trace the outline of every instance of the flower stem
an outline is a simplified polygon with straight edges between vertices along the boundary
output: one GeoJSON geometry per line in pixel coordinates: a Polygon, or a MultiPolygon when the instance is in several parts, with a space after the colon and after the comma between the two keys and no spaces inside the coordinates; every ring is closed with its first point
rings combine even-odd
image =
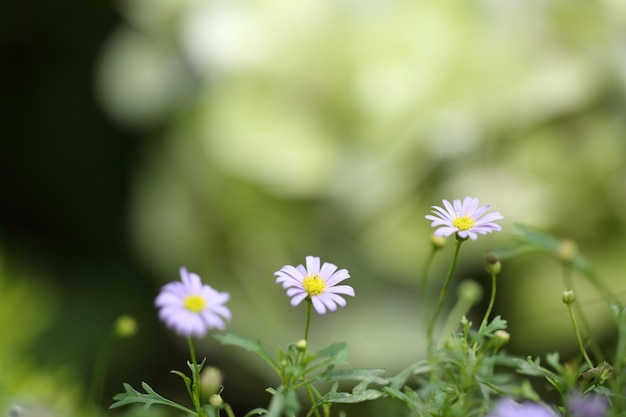
{"type": "Polygon", "coordinates": [[[453,273],[455,269],[458,257],[459,252],[461,245],[466,239],[462,239],[457,236],[457,241],[455,249],[451,263],[449,269],[439,296],[439,299],[437,305],[427,329],[427,347],[429,350],[432,346],[433,332],[446,295],[449,284],[453,273]]]}
{"type": "Polygon", "coordinates": [[[493,271],[491,273],[492,282],[491,295],[488,307],[482,321],[481,325],[479,329],[479,333],[481,331],[487,326],[488,320],[494,305],[496,293],[496,279],[497,273],[493,271]]]}
{"type": "Polygon", "coordinates": [[[441,328],[443,329],[439,338],[438,346],[441,346],[446,339],[458,326],[460,321],[461,321],[462,317],[466,315],[474,304],[474,302],[462,296],[458,298],[457,302],[454,306],[450,311],[443,327],[441,328]]]}
{"type": "Polygon", "coordinates": [[[192,364],[197,365],[197,361],[195,351],[194,345],[192,340],[191,337],[188,337],[188,342],[192,364]]]}
{"type": "MultiPolygon", "coordinates": [[[[580,304],[576,304],[574,308],[575,308],[575,312],[578,316],[580,320],[581,326],[584,332],[588,335],[592,335],[592,330],[583,308],[580,304]]],[[[565,288],[569,288],[575,291],[574,283],[572,279],[573,267],[571,263],[563,263],[563,279],[565,286],[565,288]]],[[[593,337],[591,337],[589,347],[592,353],[598,361],[603,361],[603,355],[601,350],[599,346],[593,337]]]]}
{"type": "Polygon", "coordinates": [[[87,407],[98,407],[101,400],[104,382],[105,382],[107,369],[112,352],[115,339],[114,334],[109,334],[103,343],[98,352],[94,363],[94,367],[92,371],[92,376],[87,397],[87,407]]]}
{"type": "Polygon", "coordinates": [[[191,399],[195,409],[196,409],[196,416],[201,417],[207,416],[206,415],[203,409],[202,411],[200,396],[200,384],[199,367],[197,362],[195,350],[193,342],[191,337],[188,337],[188,342],[190,353],[191,360],[193,367],[192,376],[191,399]]]}
{"type": "Polygon", "coordinates": [[[594,368],[593,364],[588,355],[584,347],[578,326],[576,320],[572,305],[572,303],[567,303],[568,310],[572,323],[578,343],[580,349],[584,358],[588,365],[590,369],[594,368]]]}

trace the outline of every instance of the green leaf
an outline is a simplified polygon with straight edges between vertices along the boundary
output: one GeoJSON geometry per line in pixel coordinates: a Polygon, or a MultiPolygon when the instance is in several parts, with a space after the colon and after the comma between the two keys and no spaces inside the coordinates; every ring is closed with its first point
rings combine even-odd
{"type": "Polygon", "coordinates": [[[389,379],[389,385],[395,389],[398,390],[403,387],[411,376],[426,373],[431,371],[433,366],[427,361],[421,361],[411,365],[402,371],[394,377],[389,379]]]}
{"type": "Polygon", "coordinates": [[[383,385],[389,384],[387,380],[378,376],[385,372],[385,369],[379,369],[357,369],[339,370],[335,370],[324,376],[324,380],[336,381],[347,380],[352,380],[361,381],[383,385]]]}
{"type": "Polygon", "coordinates": [[[285,389],[284,386],[280,386],[277,390],[271,389],[267,389],[266,391],[271,393],[273,396],[267,411],[266,417],[279,417],[283,415],[297,415],[300,410],[300,406],[295,391],[290,390],[285,393],[285,389]]]}
{"type": "Polygon", "coordinates": [[[252,410],[251,410],[243,416],[246,417],[251,417],[257,415],[263,415],[268,414],[268,410],[267,410],[263,408],[256,408],[252,410]]]}
{"type": "Polygon", "coordinates": [[[342,342],[335,342],[330,345],[323,348],[314,353],[312,355],[319,358],[323,357],[327,357],[346,356],[347,358],[347,353],[348,349],[346,344],[342,342]]]}
{"type": "Polygon", "coordinates": [[[478,336],[481,337],[493,337],[494,333],[498,330],[503,330],[507,329],[507,320],[502,319],[500,315],[496,315],[489,324],[479,331],[478,336]]]}
{"type": "Polygon", "coordinates": [[[262,346],[259,341],[254,342],[231,333],[225,332],[217,332],[212,335],[221,343],[225,345],[233,345],[258,354],[263,359],[278,373],[280,374],[281,370],[280,366],[272,359],[262,346]]]}
{"type": "Polygon", "coordinates": [[[278,391],[274,391],[272,399],[271,399],[266,417],[280,417],[284,409],[284,399],[282,393],[282,387],[280,387],[278,391]]]}
{"type": "Polygon", "coordinates": [[[318,369],[322,367],[328,367],[332,365],[344,364],[347,363],[348,353],[348,349],[346,343],[338,343],[336,342],[310,355],[307,359],[310,363],[314,363],[314,365],[307,367],[307,373],[315,369],[318,369]]]}
{"type": "MultiPolygon", "coordinates": [[[[513,233],[519,243],[506,247],[496,249],[492,251],[499,259],[506,259],[526,253],[535,252],[542,252],[547,253],[558,258],[562,241],[554,237],[528,226],[520,224],[515,224],[513,233]]],[[[584,273],[588,273],[591,269],[591,265],[587,259],[579,253],[575,253],[570,262],[574,268],[584,273]]]]}
{"type": "Polygon", "coordinates": [[[546,360],[548,364],[552,366],[555,370],[561,373],[565,373],[565,369],[564,368],[560,363],[560,356],[558,352],[554,352],[552,353],[548,353],[546,356],[546,360]]]}
{"type": "Polygon", "coordinates": [[[348,393],[342,392],[330,393],[322,398],[324,401],[324,403],[357,403],[377,399],[383,396],[383,392],[373,389],[369,389],[356,393],[348,393]]]}
{"type": "Polygon", "coordinates": [[[515,360],[518,366],[517,371],[522,374],[534,376],[542,376],[561,393],[565,392],[568,388],[562,377],[561,377],[545,367],[541,366],[539,357],[533,361],[531,357],[528,357],[526,361],[519,359],[515,360]]]}
{"type": "Polygon", "coordinates": [[[612,302],[610,305],[610,310],[614,317],[618,329],[615,356],[613,365],[618,369],[622,369],[626,363],[626,310],[623,306],[616,302],[612,302]]]}
{"type": "Polygon", "coordinates": [[[192,382],[191,378],[190,378],[181,372],[176,370],[171,370],[170,373],[180,376],[183,380],[185,384],[187,391],[191,397],[192,394],[192,382]]]}
{"type": "Polygon", "coordinates": [[[402,402],[411,410],[417,415],[423,415],[420,411],[419,405],[421,405],[418,395],[415,391],[409,390],[408,391],[411,396],[407,395],[407,393],[403,392],[398,389],[391,387],[383,387],[383,393],[390,397],[398,399],[402,402]]]}
{"type": "Polygon", "coordinates": [[[330,391],[319,399],[314,405],[309,413],[309,415],[319,406],[326,403],[356,403],[373,400],[381,397],[384,395],[381,391],[373,389],[368,389],[369,381],[363,381],[356,385],[353,389],[351,393],[345,392],[337,392],[338,382],[334,383],[330,391]]]}
{"type": "Polygon", "coordinates": [[[183,411],[191,415],[196,415],[195,412],[175,402],[165,398],[155,392],[146,382],[142,382],[142,386],[146,393],[142,393],[136,390],[126,383],[123,384],[125,391],[126,392],[117,394],[112,398],[117,401],[109,407],[111,409],[134,403],[139,403],[144,404],[144,409],[148,409],[152,405],[157,404],[169,406],[183,411]]]}

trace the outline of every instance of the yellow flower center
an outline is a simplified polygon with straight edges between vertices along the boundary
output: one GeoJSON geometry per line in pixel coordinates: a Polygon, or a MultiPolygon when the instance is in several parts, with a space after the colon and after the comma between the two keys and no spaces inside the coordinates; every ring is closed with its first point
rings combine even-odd
{"type": "Polygon", "coordinates": [[[462,217],[456,216],[452,222],[452,225],[457,228],[461,231],[465,231],[470,229],[474,226],[475,222],[475,221],[470,215],[466,215],[462,217]]]}
{"type": "Polygon", "coordinates": [[[184,298],[183,304],[186,309],[192,312],[197,313],[201,311],[205,308],[206,304],[205,300],[202,296],[198,295],[189,295],[184,298]]]}
{"type": "Polygon", "coordinates": [[[325,281],[316,274],[312,276],[307,275],[303,280],[303,286],[305,291],[311,296],[319,295],[323,293],[326,287],[325,281]]]}

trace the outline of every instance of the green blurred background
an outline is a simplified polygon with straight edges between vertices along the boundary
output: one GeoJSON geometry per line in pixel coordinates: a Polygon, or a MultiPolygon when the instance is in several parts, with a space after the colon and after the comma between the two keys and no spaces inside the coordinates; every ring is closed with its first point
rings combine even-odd
{"type": "MultiPolygon", "coordinates": [[[[293,309],[272,274],[284,264],[300,264],[310,253],[349,269],[357,296],[338,312],[313,319],[311,341],[318,347],[337,340],[349,342],[352,367],[386,367],[391,375],[423,355],[418,276],[429,248],[430,226],[423,216],[440,200],[474,196],[503,214],[503,231],[464,245],[454,283],[470,278],[488,287],[482,252],[511,242],[510,229],[517,221],[575,241],[616,294],[626,290],[623,280],[626,210],[626,3],[616,0],[509,1],[319,0],[314,2],[218,0],[126,0],[114,2],[61,2],[14,2],[2,6],[2,100],[0,266],[0,397],[4,404],[30,404],[70,416],[82,407],[96,352],[120,314],[132,314],[139,322],[139,334],[116,345],[101,403],[104,409],[126,381],[137,387],[143,379],[165,395],[180,396],[185,388],[168,370],[185,368],[186,344],[159,323],[152,302],[162,284],[176,279],[183,264],[217,289],[230,292],[233,320],[228,329],[250,339],[260,338],[271,352],[302,337],[305,308],[293,309]]],[[[558,350],[575,356],[575,341],[560,297],[563,286],[559,264],[547,256],[528,256],[504,262],[495,312],[510,320],[511,352],[526,355],[558,350]]],[[[252,354],[226,349],[207,338],[198,353],[226,372],[224,398],[242,411],[268,402],[264,388],[278,382],[252,354]]],[[[609,344],[614,333],[599,295],[576,281],[596,337],[609,344]]],[[[451,252],[448,246],[433,263],[433,278],[444,275],[451,252]]]]}

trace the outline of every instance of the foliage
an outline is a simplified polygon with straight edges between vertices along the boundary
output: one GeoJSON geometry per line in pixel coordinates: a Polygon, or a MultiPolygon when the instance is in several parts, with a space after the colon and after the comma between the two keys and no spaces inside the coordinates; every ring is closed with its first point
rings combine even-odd
{"type": "MultiPolygon", "coordinates": [[[[405,406],[407,415],[422,417],[478,417],[491,415],[500,399],[525,401],[529,404],[542,404],[567,416],[600,417],[618,414],[624,410],[625,397],[620,387],[624,387],[623,372],[626,367],[626,310],[615,298],[607,294],[607,299],[619,333],[615,354],[610,363],[594,353],[593,363],[584,347],[592,342],[583,343],[577,324],[572,306],[576,300],[573,291],[568,289],[564,293],[563,300],[570,312],[575,333],[580,342],[581,356],[564,361],[558,352],[547,354],[544,361],[539,357],[520,357],[507,353],[505,348],[510,336],[507,330],[507,321],[499,315],[489,318],[495,296],[497,276],[501,271],[499,255],[505,259],[531,250],[551,254],[567,268],[572,266],[586,277],[593,277],[599,290],[605,289],[591,272],[590,264],[579,254],[561,241],[525,226],[518,226],[517,244],[486,253],[486,269],[492,276],[492,297],[481,324],[476,327],[464,314],[457,328],[448,335],[442,334],[437,340],[431,333],[434,327],[428,326],[427,357],[409,366],[393,376],[386,376],[384,368],[358,369],[342,368],[348,361],[348,349],[345,343],[335,342],[315,352],[309,352],[306,338],[277,352],[276,358],[266,351],[260,341],[252,341],[230,332],[213,332],[213,337],[224,345],[240,348],[255,354],[277,374],[282,383],[266,390],[273,397],[266,408],[254,408],[247,415],[283,416],[330,417],[333,404],[351,404],[374,401],[385,398],[397,400],[405,406]],[[550,406],[541,398],[547,390],[556,393],[560,400],[550,406]],[[596,407],[594,413],[573,409],[587,402],[586,410],[596,407]],[[583,403],[570,400],[580,395],[583,403]]],[[[189,363],[191,378],[178,371],[171,371],[182,378],[195,406],[195,411],[164,398],[144,382],[142,386],[146,392],[142,393],[125,384],[125,392],[117,395],[112,408],[135,403],[143,404],[146,408],[158,404],[176,408],[190,416],[203,417],[219,416],[222,410],[230,417],[234,415],[229,405],[213,399],[204,402],[196,388],[204,362],[195,365],[195,359],[189,363]]],[[[457,244],[446,281],[452,276],[461,244],[468,239],[456,234],[457,244]]],[[[312,302],[308,299],[307,335],[312,302]]],[[[440,303],[445,297],[447,288],[444,284],[440,296],[440,303]]],[[[433,254],[440,249],[441,244],[433,245],[433,254]]],[[[441,310],[438,304],[433,317],[441,310]]],[[[428,280],[426,268],[423,279],[428,280]]],[[[193,358],[193,344],[189,338],[193,358]]],[[[460,299],[468,298],[461,293],[460,299]]]]}

